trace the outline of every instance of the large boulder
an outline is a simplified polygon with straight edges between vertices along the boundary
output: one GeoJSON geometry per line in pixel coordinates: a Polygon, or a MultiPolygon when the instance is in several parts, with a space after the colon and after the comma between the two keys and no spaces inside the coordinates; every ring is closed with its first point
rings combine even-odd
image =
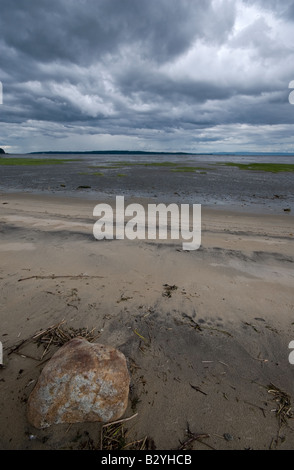
{"type": "Polygon", "coordinates": [[[73,423],[91,421],[107,422],[119,419],[124,413],[127,406],[130,380],[125,357],[120,351],[97,343],[91,343],[82,338],[74,338],[64,345],[55,353],[41,372],[38,382],[29,396],[27,414],[29,422],[37,428],[41,429],[57,423],[73,423]]]}
{"type": "Polygon", "coordinates": [[[0,148],[0,154],[5,154],[5,153],[4,149],[0,148]]]}

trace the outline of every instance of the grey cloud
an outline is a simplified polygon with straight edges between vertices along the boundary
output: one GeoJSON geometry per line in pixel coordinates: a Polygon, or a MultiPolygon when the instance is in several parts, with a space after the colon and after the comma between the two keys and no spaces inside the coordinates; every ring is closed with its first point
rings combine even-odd
{"type": "Polygon", "coordinates": [[[288,104],[288,84],[291,79],[293,58],[291,29],[287,38],[280,39],[280,29],[273,30],[265,14],[270,11],[281,26],[291,18],[294,2],[286,1],[283,10],[279,9],[279,2],[242,0],[80,0],[49,1],[41,0],[0,0],[0,46],[1,52],[0,79],[4,85],[4,104],[0,108],[0,121],[5,124],[3,138],[14,141],[7,130],[9,124],[22,126],[24,134],[20,131],[18,135],[29,135],[34,125],[41,135],[62,140],[62,132],[57,130],[61,125],[66,136],[104,134],[137,137],[149,143],[161,133],[175,145],[177,132],[185,136],[185,147],[196,142],[195,131],[209,129],[209,135],[197,140],[204,143],[219,140],[211,133],[221,125],[230,129],[234,124],[245,124],[258,126],[294,123],[294,107],[288,104]],[[237,6],[259,5],[260,16],[249,21],[239,31],[234,27],[240,11],[237,6]]]}
{"type": "Polygon", "coordinates": [[[252,5],[258,5],[262,8],[266,10],[271,12],[278,17],[286,19],[290,21],[294,21],[294,5],[293,0],[282,0],[284,1],[276,0],[244,0],[245,3],[252,5]]]}
{"type": "MultiPolygon", "coordinates": [[[[1,4],[0,28],[5,45],[17,51],[24,57],[44,62],[65,61],[83,63],[90,63],[96,60],[101,60],[105,54],[119,54],[121,48],[126,45],[140,48],[142,55],[160,61],[169,60],[188,49],[193,39],[199,37],[223,39],[232,26],[233,19],[231,14],[219,17],[220,9],[212,9],[211,1],[195,2],[188,0],[151,0],[145,1],[123,0],[86,0],[78,2],[71,0],[58,1],[32,0],[10,0],[1,4]],[[207,22],[208,16],[212,20],[207,22]]],[[[226,4],[232,5],[232,1],[226,4]]]]}

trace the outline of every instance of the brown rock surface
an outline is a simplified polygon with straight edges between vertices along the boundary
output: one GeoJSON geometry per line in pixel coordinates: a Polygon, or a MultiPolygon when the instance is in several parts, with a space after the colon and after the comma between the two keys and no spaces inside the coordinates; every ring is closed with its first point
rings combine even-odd
{"type": "Polygon", "coordinates": [[[39,429],[55,424],[94,421],[108,422],[120,418],[126,410],[128,398],[130,380],[125,357],[120,351],[97,343],[91,343],[82,338],[74,338],[59,349],[53,356],[41,372],[39,379],[29,398],[27,414],[29,422],[39,429]]]}

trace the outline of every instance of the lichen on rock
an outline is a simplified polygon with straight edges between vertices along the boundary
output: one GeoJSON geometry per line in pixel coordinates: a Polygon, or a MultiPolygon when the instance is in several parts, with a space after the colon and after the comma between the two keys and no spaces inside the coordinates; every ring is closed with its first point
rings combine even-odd
{"type": "Polygon", "coordinates": [[[125,356],[119,350],[97,343],[91,343],[83,338],[74,338],[59,349],[53,356],[43,369],[36,385],[29,396],[27,414],[29,422],[37,428],[42,429],[53,424],[95,421],[107,422],[119,419],[124,413],[127,408],[130,379],[125,356]]]}

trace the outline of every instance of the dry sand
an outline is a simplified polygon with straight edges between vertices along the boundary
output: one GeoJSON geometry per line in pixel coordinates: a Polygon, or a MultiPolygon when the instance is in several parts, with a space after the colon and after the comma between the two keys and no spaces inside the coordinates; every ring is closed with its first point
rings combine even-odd
{"type": "MultiPolygon", "coordinates": [[[[294,339],[293,291],[294,285],[294,218],[289,213],[278,216],[244,214],[202,209],[202,246],[198,251],[184,252],[179,241],[132,241],[128,240],[98,241],[93,238],[93,207],[100,202],[23,194],[2,194],[0,198],[1,241],[0,250],[1,320],[0,339],[3,344],[4,367],[0,371],[0,449],[81,449],[100,445],[101,424],[95,423],[53,426],[41,431],[33,428],[26,420],[26,401],[42,369],[43,347],[31,341],[13,352],[13,348],[36,333],[64,320],[66,328],[95,328],[96,341],[118,348],[126,355],[131,378],[129,405],[124,417],[136,416],[127,423],[129,441],[148,436],[157,449],[167,450],[176,449],[189,438],[187,431],[206,436],[194,441],[188,449],[294,449],[294,423],[290,416],[276,413],[280,405],[269,391],[270,382],[294,400],[294,366],[289,363],[289,342],[294,339]],[[166,286],[177,286],[166,295],[166,286]]],[[[43,360],[49,358],[55,350],[53,346],[43,360]]]]}

